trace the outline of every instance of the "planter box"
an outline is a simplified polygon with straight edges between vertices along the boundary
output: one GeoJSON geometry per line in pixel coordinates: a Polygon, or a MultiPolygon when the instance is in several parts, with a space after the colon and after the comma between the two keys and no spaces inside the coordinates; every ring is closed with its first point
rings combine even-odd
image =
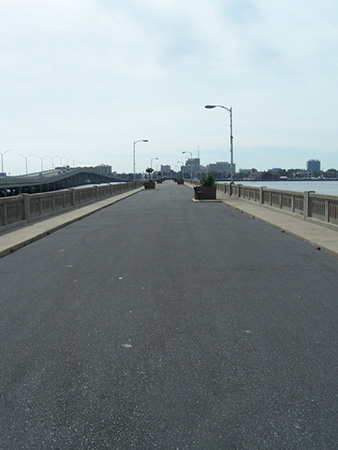
{"type": "Polygon", "coordinates": [[[209,186],[196,186],[195,188],[194,186],[195,199],[198,200],[215,200],[216,198],[216,186],[211,187],[209,186]]]}
{"type": "Polygon", "coordinates": [[[155,183],[154,181],[148,181],[144,182],[144,185],[145,189],[155,189],[156,184],[155,183]]]}
{"type": "Polygon", "coordinates": [[[177,179],[177,184],[183,185],[184,184],[184,180],[182,179],[177,179]]]}

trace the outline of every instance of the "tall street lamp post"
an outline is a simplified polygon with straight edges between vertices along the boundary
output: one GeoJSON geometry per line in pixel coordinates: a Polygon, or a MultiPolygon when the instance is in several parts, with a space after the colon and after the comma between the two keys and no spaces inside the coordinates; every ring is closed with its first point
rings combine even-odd
{"type": "Polygon", "coordinates": [[[216,107],[218,107],[222,108],[226,110],[230,113],[230,146],[231,164],[231,183],[233,183],[234,174],[233,165],[233,143],[232,124],[232,107],[228,108],[224,106],[220,105],[206,105],[205,108],[208,109],[212,109],[216,107]]]}
{"type": "MultiPolygon", "coordinates": [[[[154,160],[158,160],[159,159],[157,156],[156,158],[152,158],[150,161],[150,168],[152,168],[152,161],[154,160]]],[[[157,179],[157,174],[156,177],[157,179]]]]}
{"type": "Polygon", "coordinates": [[[138,142],[148,142],[148,139],[144,139],[142,140],[138,140],[133,142],[133,178],[134,182],[136,181],[136,177],[135,164],[135,147],[138,142]]]}
{"type": "Polygon", "coordinates": [[[182,166],[183,168],[184,164],[182,161],[178,161],[176,162],[181,164],[181,170],[180,170],[182,178],[184,178],[183,171],[182,170],[182,166]]]}
{"type": "Polygon", "coordinates": [[[33,156],[33,154],[31,154],[27,156],[20,154],[18,155],[21,156],[24,158],[25,158],[26,166],[26,175],[28,175],[28,166],[27,161],[30,156],[33,156]]]}
{"type": "Polygon", "coordinates": [[[184,154],[187,153],[189,153],[191,156],[190,162],[191,174],[191,183],[193,178],[192,173],[193,173],[192,166],[192,152],[186,151],[181,152],[184,154]]]}
{"type": "Polygon", "coordinates": [[[41,157],[42,156],[36,155],[40,160],[41,162],[41,173],[43,170],[43,159],[47,157],[52,158],[48,155],[45,155],[41,157]]]}
{"type": "Polygon", "coordinates": [[[10,150],[6,150],[5,152],[1,153],[1,172],[4,173],[3,161],[3,157],[6,153],[12,151],[10,150]]]}

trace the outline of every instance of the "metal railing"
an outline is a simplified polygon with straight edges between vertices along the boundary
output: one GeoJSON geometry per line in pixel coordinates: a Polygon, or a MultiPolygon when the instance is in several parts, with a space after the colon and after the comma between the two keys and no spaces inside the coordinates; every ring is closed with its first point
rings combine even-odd
{"type": "Polygon", "coordinates": [[[87,188],[67,189],[67,190],[33,194],[24,194],[16,196],[0,198],[0,230],[6,230],[18,225],[20,225],[61,213],[107,198],[111,197],[130,190],[142,187],[143,182],[130,182],[132,183],[110,184],[99,185],[87,188]]]}

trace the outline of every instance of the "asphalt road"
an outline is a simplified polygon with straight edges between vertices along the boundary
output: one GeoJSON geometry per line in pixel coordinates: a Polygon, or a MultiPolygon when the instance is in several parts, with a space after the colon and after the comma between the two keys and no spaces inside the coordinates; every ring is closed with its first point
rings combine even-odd
{"type": "Polygon", "coordinates": [[[275,449],[337,449],[337,292],[338,260],[219,203],[192,203],[192,190],[167,181],[152,191],[143,191],[60,230],[0,260],[0,330],[0,450],[163,449],[275,449]]]}

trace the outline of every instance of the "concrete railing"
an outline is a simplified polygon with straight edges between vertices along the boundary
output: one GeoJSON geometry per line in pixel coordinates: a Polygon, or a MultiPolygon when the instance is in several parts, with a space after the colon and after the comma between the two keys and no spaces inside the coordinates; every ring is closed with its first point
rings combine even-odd
{"type": "Polygon", "coordinates": [[[263,187],[246,186],[238,184],[229,184],[225,183],[216,185],[218,190],[227,194],[252,202],[258,203],[261,205],[279,209],[283,211],[301,216],[304,220],[315,219],[338,226],[338,197],[320,194],[317,194],[313,191],[300,192],[279,190],[263,187]]]}
{"type": "MultiPolygon", "coordinates": [[[[326,224],[330,224],[336,227],[338,224],[338,197],[336,196],[317,194],[313,191],[300,192],[279,190],[263,187],[246,186],[239,184],[222,183],[217,183],[217,191],[227,195],[243,199],[244,200],[256,203],[263,206],[275,208],[284,212],[294,214],[305,220],[309,220],[313,219],[318,220],[326,224]]],[[[198,185],[199,182],[193,180],[192,185],[198,185]]],[[[189,179],[184,181],[191,183],[189,179]]]]}
{"type": "Polygon", "coordinates": [[[118,194],[137,188],[142,187],[142,182],[131,183],[111,184],[99,185],[86,188],[69,189],[65,190],[34,194],[24,194],[16,196],[0,198],[0,231],[12,228],[12,227],[65,212],[118,194]]]}

